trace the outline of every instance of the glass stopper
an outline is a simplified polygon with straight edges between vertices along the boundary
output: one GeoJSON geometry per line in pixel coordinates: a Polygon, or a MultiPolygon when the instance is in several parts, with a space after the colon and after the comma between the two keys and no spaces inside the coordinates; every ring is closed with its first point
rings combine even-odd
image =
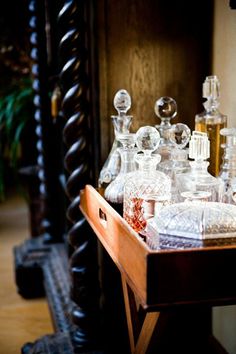
{"type": "Polygon", "coordinates": [[[197,131],[193,131],[190,141],[189,146],[189,157],[196,160],[205,160],[209,158],[210,154],[210,143],[208,138],[207,133],[197,131]]]}
{"type": "Polygon", "coordinates": [[[211,99],[216,100],[219,98],[220,94],[220,84],[218,79],[216,75],[211,75],[213,76],[207,76],[203,84],[203,97],[206,98],[213,98],[211,99]]]}
{"type": "Polygon", "coordinates": [[[160,140],[160,135],[156,128],[155,128],[151,126],[145,126],[140,128],[139,128],[136,134],[136,144],[139,150],[147,153],[150,154],[151,152],[156,150],[159,144],[160,140]]]}
{"type": "Polygon", "coordinates": [[[115,108],[117,111],[119,116],[124,115],[125,115],[130,108],[131,106],[131,98],[129,94],[125,89],[118,90],[114,97],[113,103],[115,108]]]}
{"type": "Polygon", "coordinates": [[[170,120],[176,116],[177,112],[177,105],[176,101],[173,98],[166,96],[158,99],[155,104],[154,109],[156,114],[162,121],[169,120],[170,120]]]}
{"type": "Polygon", "coordinates": [[[173,144],[176,147],[182,149],[187,145],[190,139],[191,133],[191,132],[188,126],[182,123],[178,123],[174,125],[173,125],[170,130],[170,140],[173,144]]]}

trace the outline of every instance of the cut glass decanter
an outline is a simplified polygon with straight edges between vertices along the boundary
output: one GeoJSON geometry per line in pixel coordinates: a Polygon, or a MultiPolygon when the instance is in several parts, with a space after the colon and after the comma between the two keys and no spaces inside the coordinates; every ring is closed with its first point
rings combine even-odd
{"type": "Polygon", "coordinates": [[[236,238],[236,206],[228,204],[216,202],[206,202],[192,201],[190,202],[185,202],[169,205],[163,208],[158,215],[153,218],[150,222],[151,226],[156,232],[156,234],[163,235],[167,237],[175,236],[182,238],[203,240],[232,238],[236,238]]]}
{"type": "Polygon", "coordinates": [[[114,129],[114,134],[115,138],[110,152],[106,161],[105,162],[99,175],[98,186],[104,189],[115,179],[118,174],[120,170],[121,163],[120,154],[117,149],[122,146],[117,139],[117,135],[122,133],[126,134],[130,132],[129,131],[132,119],[132,116],[127,115],[127,111],[131,108],[131,98],[129,94],[126,90],[122,89],[115,94],[113,102],[114,106],[117,111],[118,115],[111,116],[114,129]]]}
{"type": "Polygon", "coordinates": [[[129,133],[125,134],[117,134],[116,138],[123,146],[117,149],[117,150],[121,157],[121,166],[120,171],[116,178],[109,184],[105,190],[104,197],[122,216],[123,212],[124,186],[125,181],[129,173],[135,170],[135,163],[134,156],[137,152],[137,148],[135,146],[135,138],[136,140],[135,134],[129,133]]]}
{"type": "Polygon", "coordinates": [[[223,136],[220,136],[220,130],[227,126],[227,116],[223,114],[219,111],[220,84],[217,76],[213,75],[214,76],[207,76],[203,84],[203,98],[207,99],[203,104],[205,109],[202,113],[195,115],[195,130],[198,131],[207,132],[210,142],[210,162],[209,171],[213,176],[218,176],[222,159],[222,154],[221,145],[224,141],[223,136]]]}
{"type": "Polygon", "coordinates": [[[221,201],[222,199],[223,186],[221,181],[212,175],[208,172],[208,168],[209,162],[204,160],[209,159],[210,148],[210,144],[206,133],[194,131],[191,138],[189,145],[189,157],[195,161],[190,161],[190,165],[191,169],[190,172],[177,176],[176,182],[179,193],[179,200],[182,201],[186,199],[191,200],[197,199],[201,199],[211,201],[221,201]]]}
{"type": "Polygon", "coordinates": [[[158,99],[155,103],[154,110],[157,116],[161,121],[160,125],[155,126],[158,131],[159,131],[161,139],[160,142],[157,152],[157,153],[161,155],[161,161],[163,161],[170,158],[170,154],[173,147],[172,141],[170,139],[170,130],[172,126],[170,122],[176,115],[177,113],[177,106],[176,102],[173,98],[166,96],[158,99]]]}
{"type": "Polygon", "coordinates": [[[138,166],[138,170],[132,173],[127,177],[124,188],[124,218],[131,226],[134,230],[145,235],[145,229],[148,219],[152,217],[159,212],[163,206],[170,201],[171,195],[171,178],[162,172],[156,170],[156,166],[160,161],[162,157],[158,154],[152,154],[152,152],[156,150],[160,141],[160,135],[155,127],[146,126],[139,129],[136,134],[136,143],[138,150],[143,152],[135,154],[135,160],[138,166]]]}
{"type": "Polygon", "coordinates": [[[236,128],[225,128],[220,130],[220,133],[226,140],[225,144],[222,144],[222,148],[224,149],[223,159],[219,175],[219,179],[223,182],[224,185],[222,201],[226,203],[236,204],[236,128]]]}

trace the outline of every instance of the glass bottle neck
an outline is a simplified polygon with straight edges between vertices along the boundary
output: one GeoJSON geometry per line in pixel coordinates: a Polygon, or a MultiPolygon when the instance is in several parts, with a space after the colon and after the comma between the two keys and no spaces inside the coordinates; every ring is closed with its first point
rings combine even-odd
{"type": "Polygon", "coordinates": [[[220,104],[218,100],[210,98],[208,98],[207,101],[204,102],[203,105],[206,111],[209,111],[218,112],[218,108],[220,104]]]}
{"type": "Polygon", "coordinates": [[[136,155],[136,157],[135,159],[138,164],[138,170],[141,171],[146,172],[150,172],[150,173],[156,170],[156,167],[159,162],[160,162],[161,158],[162,157],[158,154],[154,155],[147,156],[143,155],[136,155]]]}
{"type": "Polygon", "coordinates": [[[116,138],[117,134],[124,134],[129,133],[131,123],[132,119],[132,116],[125,115],[122,115],[118,116],[111,116],[114,129],[114,134],[116,138]]]}
{"type": "Polygon", "coordinates": [[[190,163],[192,173],[201,174],[208,174],[208,170],[209,162],[204,160],[194,160],[196,161],[192,161],[188,162],[190,163]]]}
{"type": "Polygon", "coordinates": [[[135,170],[135,161],[134,157],[137,152],[137,148],[122,148],[122,147],[117,150],[120,152],[121,160],[121,167],[119,175],[120,174],[125,174],[131,172],[135,170]]]}

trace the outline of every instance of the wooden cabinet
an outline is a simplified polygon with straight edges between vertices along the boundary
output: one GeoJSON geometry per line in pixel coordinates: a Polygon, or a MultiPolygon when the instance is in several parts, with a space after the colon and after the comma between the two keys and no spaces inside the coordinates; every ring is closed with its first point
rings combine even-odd
{"type": "Polygon", "coordinates": [[[98,77],[100,113],[101,148],[102,162],[106,158],[113,139],[113,129],[109,115],[116,113],[113,106],[113,98],[117,90],[124,88],[128,90],[132,98],[132,107],[129,113],[134,115],[133,126],[135,131],[142,125],[159,124],[154,112],[154,103],[160,96],[172,96],[178,103],[178,115],[174,122],[180,121],[189,125],[193,128],[195,114],[202,110],[202,83],[207,75],[211,75],[211,45],[213,4],[211,0],[206,1],[202,0],[191,3],[185,0],[175,1],[157,0],[121,1],[101,0],[97,6],[97,42],[99,73],[98,77]]]}

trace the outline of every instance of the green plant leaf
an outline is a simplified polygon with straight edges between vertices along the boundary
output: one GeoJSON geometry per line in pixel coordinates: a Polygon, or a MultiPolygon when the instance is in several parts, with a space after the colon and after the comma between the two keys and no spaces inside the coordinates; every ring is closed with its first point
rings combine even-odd
{"type": "Polygon", "coordinates": [[[0,158],[4,163],[0,164],[0,199],[4,192],[4,174],[5,159],[7,159],[7,163],[16,170],[19,158],[19,152],[21,136],[27,121],[32,118],[33,99],[32,78],[28,78],[19,81],[14,85],[12,85],[10,90],[6,93],[1,92],[0,101],[0,132],[1,136],[0,145],[0,158]]]}
{"type": "Polygon", "coordinates": [[[17,155],[20,144],[20,136],[25,125],[25,123],[23,120],[18,126],[15,132],[14,138],[11,144],[10,152],[11,156],[11,166],[14,168],[18,167],[17,166],[17,155]]]}

